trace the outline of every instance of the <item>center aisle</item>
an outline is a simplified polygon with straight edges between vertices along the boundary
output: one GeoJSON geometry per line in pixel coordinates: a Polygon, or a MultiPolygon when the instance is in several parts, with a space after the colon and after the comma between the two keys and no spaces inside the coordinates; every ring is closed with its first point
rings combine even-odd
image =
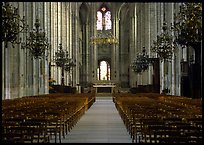
{"type": "Polygon", "coordinates": [[[100,97],[96,97],[96,101],[85,113],[71,131],[65,138],[64,140],[62,137],[62,143],[131,143],[131,139],[119,114],[116,108],[111,96],[106,97],[98,96],[100,97]]]}

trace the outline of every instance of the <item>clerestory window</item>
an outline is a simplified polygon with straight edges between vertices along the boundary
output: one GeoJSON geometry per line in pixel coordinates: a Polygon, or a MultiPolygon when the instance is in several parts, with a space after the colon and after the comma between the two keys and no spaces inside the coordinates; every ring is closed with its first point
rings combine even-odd
{"type": "Polygon", "coordinates": [[[97,25],[96,23],[97,27],[97,30],[110,30],[112,27],[111,17],[111,13],[109,9],[108,9],[106,5],[103,5],[97,12],[97,25]]]}

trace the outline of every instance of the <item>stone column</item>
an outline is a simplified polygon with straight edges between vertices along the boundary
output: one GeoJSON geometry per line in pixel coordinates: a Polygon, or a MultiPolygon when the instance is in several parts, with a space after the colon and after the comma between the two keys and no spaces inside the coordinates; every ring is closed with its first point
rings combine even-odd
{"type": "MultiPolygon", "coordinates": [[[[153,40],[154,42],[157,38],[157,17],[158,19],[157,12],[157,5],[159,4],[155,3],[150,3],[150,12],[149,10],[150,16],[150,40],[149,53],[149,57],[152,58],[156,58],[156,56],[157,54],[152,52],[151,49],[150,51],[152,44],[153,46],[153,40]]],[[[158,84],[158,79],[156,75],[158,75],[155,71],[156,68],[153,67],[154,64],[150,64],[149,69],[150,73],[151,77],[150,75],[151,79],[149,81],[150,84],[154,84],[154,89],[156,89],[155,87],[160,84],[158,84]],[[154,83],[153,81],[154,78],[154,83]]]]}
{"type": "MultiPolygon", "coordinates": [[[[71,18],[71,22],[70,22],[72,30],[71,28],[70,33],[72,34],[71,41],[70,53],[69,53],[71,58],[72,58],[74,57],[76,53],[75,46],[75,34],[76,36],[75,31],[75,4],[73,3],[71,3],[71,16],[70,14],[71,18]]],[[[73,82],[75,78],[74,74],[75,72],[74,73],[74,68],[72,68],[70,72],[70,77],[71,75],[70,80],[70,85],[73,86],[73,83],[75,82],[73,82]]]]}
{"type": "MultiPolygon", "coordinates": [[[[111,60],[112,64],[111,68],[112,66],[112,71],[111,73],[113,74],[111,80],[114,80],[117,84],[119,81],[119,69],[116,68],[119,68],[119,45],[115,44],[111,47],[113,48],[112,54],[112,58],[111,60]]],[[[113,36],[115,36],[118,40],[119,36],[119,23],[118,23],[119,21],[116,14],[114,13],[113,12],[111,18],[113,23],[112,26],[112,32],[113,36]]]]}
{"type": "Polygon", "coordinates": [[[2,64],[1,68],[2,66],[2,71],[0,72],[2,72],[1,76],[2,80],[2,84],[1,88],[2,92],[1,91],[2,100],[5,100],[6,99],[6,95],[5,93],[6,91],[5,90],[6,86],[5,88],[6,81],[5,77],[6,79],[5,73],[6,75],[5,70],[5,65],[6,67],[5,62],[6,62],[5,59],[5,48],[6,50],[4,42],[1,43],[2,52],[1,57],[1,63],[2,61],[1,65],[2,64]]]}
{"type": "MultiPolygon", "coordinates": [[[[30,57],[31,57],[33,61],[32,60],[32,65],[33,67],[31,73],[32,71],[33,77],[33,95],[38,95],[39,91],[38,88],[39,90],[38,83],[38,71],[39,69],[38,62],[39,64],[38,59],[34,59],[34,58],[31,53],[30,57]]],[[[32,2],[32,10],[33,10],[31,15],[33,16],[31,17],[33,21],[32,21],[30,26],[31,32],[33,28],[35,28],[36,17],[37,18],[38,18],[37,15],[38,17],[37,13],[38,15],[37,8],[37,4],[36,2],[32,2]]]]}
{"type": "MultiPolygon", "coordinates": [[[[25,69],[26,71],[25,67],[26,69],[26,64],[25,59],[26,61],[26,56],[25,52],[26,50],[20,48],[22,47],[20,43],[18,50],[19,48],[19,68],[20,66],[19,71],[19,90],[18,88],[19,92],[19,97],[21,97],[25,95],[26,95],[26,90],[25,86],[26,82],[26,73],[25,69]]],[[[20,2],[19,5],[19,13],[21,18],[23,18],[23,16],[26,16],[26,7],[25,2],[20,2]]],[[[25,35],[27,34],[23,33],[20,33],[19,35],[21,39],[22,42],[25,42],[25,35]]]]}
{"type": "MultiPolygon", "coordinates": [[[[36,72],[36,80],[37,78],[36,82],[37,94],[43,94],[44,81],[42,77],[42,74],[44,70],[44,66],[42,62],[44,61],[44,58],[40,59],[36,59],[36,64],[37,62],[36,67],[37,65],[36,72]]],[[[36,18],[38,18],[40,22],[40,27],[44,32],[44,24],[43,9],[43,4],[42,2],[38,2],[37,4],[36,2],[36,18]],[[41,14],[43,15],[40,15],[41,14]]]]}
{"type": "MultiPolygon", "coordinates": [[[[139,53],[142,53],[143,48],[145,45],[145,38],[146,40],[145,36],[146,38],[145,31],[145,27],[147,22],[145,20],[146,14],[145,9],[146,3],[142,3],[141,6],[141,24],[140,22],[141,26],[141,44],[139,48],[137,49],[139,49],[139,53]]],[[[141,82],[140,80],[140,85],[145,85],[146,81],[146,76],[145,72],[142,72],[140,76],[141,82]]]]}
{"type": "Polygon", "coordinates": [[[86,51],[85,52],[85,61],[86,59],[85,63],[86,61],[85,68],[85,73],[84,71],[85,75],[85,79],[86,85],[90,80],[90,75],[88,74],[91,74],[90,67],[90,60],[89,62],[90,58],[90,52],[89,41],[89,37],[88,32],[89,34],[88,28],[90,27],[89,23],[86,23],[85,26],[85,35],[86,33],[85,38],[85,43],[86,41],[85,45],[86,43],[85,47],[86,51]]]}
{"type": "Polygon", "coordinates": [[[50,21],[51,19],[50,10],[51,6],[50,8],[51,5],[50,2],[45,2],[44,5],[44,30],[46,34],[47,40],[48,38],[49,50],[46,50],[45,55],[47,57],[44,62],[44,67],[45,67],[43,75],[44,81],[44,93],[47,94],[49,93],[49,81],[48,83],[49,79],[49,64],[50,60],[49,55],[51,47],[50,48],[51,44],[50,37],[51,37],[50,32],[51,25],[50,21]]]}
{"type": "MultiPolygon", "coordinates": [[[[92,81],[96,81],[97,79],[97,74],[98,58],[98,54],[97,47],[98,47],[97,45],[93,45],[92,48],[92,65],[93,63],[92,68],[92,81]]],[[[96,12],[95,7],[96,9],[96,5],[94,2],[91,7],[95,8],[92,10],[91,11],[92,15],[91,20],[91,24],[92,30],[91,28],[92,34],[92,36],[96,36],[97,35],[96,28],[96,12]]]]}
{"type": "MultiPolygon", "coordinates": [[[[144,28],[145,28],[144,31],[145,31],[144,36],[145,36],[144,39],[144,45],[142,45],[146,47],[145,48],[146,52],[149,56],[150,52],[150,22],[151,24],[150,17],[150,3],[145,3],[144,7],[145,13],[144,12],[145,16],[144,21],[145,19],[144,28]]],[[[143,78],[144,82],[143,85],[146,85],[151,84],[151,75],[150,68],[148,68],[144,73],[143,77],[145,78],[143,78]]]]}
{"type": "Polygon", "coordinates": [[[79,82],[83,83],[80,85],[84,86],[86,81],[86,62],[87,64],[86,55],[86,41],[87,43],[86,38],[86,34],[87,36],[86,31],[86,24],[84,23],[80,24],[83,26],[81,26],[82,36],[82,42],[81,40],[82,44],[82,50],[81,48],[82,52],[81,58],[82,56],[81,61],[82,59],[81,63],[82,63],[81,69],[81,73],[80,76],[81,74],[80,78],[81,76],[81,81],[79,82]]]}
{"type": "Polygon", "coordinates": [[[76,67],[72,68],[75,69],[74,76],[75,76],[74,79],[74,84],[75,88],[77,84],[78,87],[79,83],[79,73],[80,75],[79,70],[79,60],[80,62],[79,56],[80,58],[79,53],[79,35],[76,34],[79,34],[78,26],[79,16],[79,12],[78,3],[75,3],[75,18],[74,16],[75,22],[75,42],[74,40],[75,44],[75,47],[72,49],[75,49],[75,56],[73,57],[75,61],[76,59],[76,67]]]}
{"type": "Polygon", "coordinates": [[[120,77],[121,83],[125,81],[125,79],[123,75],[124,73],[125,75],[125,68],[124,68],[126,64],[128,65],[125,58],[126,58],[127,53],[126,48],[127,50],[127,46],[124,45],[124,36],[126,36],[124,32],[125,26],[124,27],[123,22],[122,15],[120,18],[120,13],[117,15],[119,15],[118,17],[120,25],[119,24],[120,30],[120,37],[118,38],[120,45],[119,43],[120,49],[120,64],[121,64],[119,68],[117,69],[120,70],[120,77]]]}
{"type": "MultiPolygon", "coordinates": [[[[30,50],[26,49],[25,50],[26,56],[25,60],[26,58],[26,87],[25,85],[26,89],[26,96],[33,95],[33,78],[34,80],[33,73],[33,59],[31,55],[30,50]]],[[[33,26],[33,21],[32,17],[34,16],[32,16],[33,12],[33,3],[31,2],[27,2],[25,3],[26,5],[26,19],[28,20],[27,24],[29,25],[29,31],[32,30],[33,26]]],[[[29,33],[27,36],[29,37],[29,33]]]]}
{"type": "MultiPolygon", "coordinates": [[[[67,51],[68,51],[67,41],[67,37],[69,37],[66,32],[67,31],[66,16],[67,16],[66,13],[66,3],[62,2],[60,3],[61,7],[60,5],[61,9],[61,16],[60,14],[61,20],[61,39],[62,47],[64,47],[64,50],[67,51]]],[[[68,75],[69,75],[67,71],[64,71],[64,85],[66,86],[68,85],[67,81],[68,75]]]]}
{"type": "MultiPolygon", "coordinates": [[[[175,95],[175,74],[174,70],[175,70],[174,66],[175,62],[174,63],[175,59],[175,55],[173,53],[172,60],[173,61],[169,62],[168,69],[168,74],[167,85],[170,90],[170,94],[173,95],[175,95]]],[[[173,4],[174,3],[167,3],[165,8],[166,8],[165,14],[166,12],[166,18],[168,29],[170,29],[171,24],[173,24],[174,9],[173,4]]],[[[169,32],[169,35],[173,36],[173,33],[169,32]]]]}
{"type": "Polygon", "coordinates": [[[5,92],[4,96],[6,100],[7,99],[12,99],[10,95],[10,61],[9,57],[10,59],[9,53],[10,55],[10,47],[12,47],[12,45],[10,45],[9,41],[8,43],[4,45],[4,83],[5,87],[4,86],[5,92]],[[7,49],[5,46],[5,45],[7,45],[7,49]]]}
{"type": "MultiPolygon", "coordinates": [[[[67,50],[69,53],[69,58],[71,55],[70,50],[71,48],[71,44],[70,46],[71,41],[70,43],[71,37],[70,32],[71,28],[70,30],[71,25],[70,20],[71,22],[70,18],[71,20],[70,16],[71,17],[70,3],[67,2],[66,5],[65,10],[66,16],[65,14],[66,18],[66,45],[67,43],[66,47],[67,45],[67,50]]],[[[70,86],[71,85],[70,80],[70,72],[71,71],[67,72],[67,80],[66,78],[67,82],[67,85],[70,86]]]]}
{"type": "MultiPolygon", "coordinates": [[[[118,84],[119,80],[119,76],[120,72],[118,68],[120,68],[119,63],[119,44],[117,44],[115,45],[116,49],[116,70],[117,68],[116,73],[116,81],[118,84]]],[[[119,40],[119,20],[116,14],[115,15],[115,33],[112,34],[119,40]]]]}
{"type": "MultiPolygon", "coordinates": [[[[68,13],[69,17],[69,41],[68,39],[69,43],[69,57],[71,58],[75,58],[75,20],[74,15],[75,17],[74,9],[75,11],[75,6],[73,2],[70,2],[69,5],[68,13]]],[[[71,68],[71,69],[68,73],[68,78],[69,76],[68,83],[69,81],[68,85],[70,86],[73,86],[74,75],[75,71],[74,73],[75,68],[71,68]]]]}
{"type": "MultiPolygon", "coordinates": [[[[176,74],[175,77],[176,77],[175,80],[175,95],[179,95],[177,96],[181,95],[181,63],[180,65],[181,59],[184,59],[184,61],[187,61],[187,52],[186,50],[188,49],[184,48],[182,50],[181,46],[177,46],[179,47],[175,49],[178,49],[175,51],[175,55],[174,58],[175,56],[174,67],[174,73],[176,74]]],[[[180,3],[174,3],[173,6],[174,4],[173,10],[174,8],[174,13],[178,13],[179,11],[179,7],[180,3]]]]}
{"type": "Polygon", "coordinates": [[[50,2],[50,18],[51,16],[50,21],[50,43],[51,41],[50,46],[50,56],[49,54],[50,58],[50,69],[51,75],[50,77],[57,81],[55,75],[55,71],[54,71],[56,67],[55,65],[57,64],[54,62],[54,56],[56,47],[54,43],[55,39],[54,40],[55,33],[54,28],[55,18],[54,13],[55,9],[53,8],[55,8],[55,4],[54,2],[50,2]]]}
{"type": "MultiPolygon", "coordinates": [[[[137,41],[138,43],[137,30],[138,25],[137,18],[137,14],[138,16],[137,11],[136,4],[133,4],[135,5],[131,7],[132,9],[131,8],[131,13],[129,13],[133,16],[131,16],[130,31],[129,30],[130,36],[130,46],[129,51],[130,59],[129,61],[130,63],[126,65],[130,65],[135,59],[138,51],[137,41]]],[[[138,76],[134,71],[133,72],[131,67],[128,68],[130,68],[129,72],[130,70],[130,87],[135,87],[137,84],[137,76],[138,76]]]]}
{"type": "Polygon", "coordinates": [[[52,78],[57,81],[56,82],[57,84],[61,84],[61,72],[59,72],[60,68],[58,67],[57,66],[54,60],[55,58],[55,53],[57,52],[59,45],[58,43],[61,43],[59,42],[58,41],[58,3],[56,2],[51,2],[51,78],[52,78]]]}
{"type": "MultiPolygon", "coordinates": [[[[10,98],[13,99],[17,97],[17,94],[18,92],[16,88],[17,88],[17,81],[19,69],[15,67],[18,65],[18,57],[17,59],[18,51],[18,45],[16,44],[15,43],[13,48],[11,44],[9,48],[8,46],[9,51],[8,55],[9,61],[7,62],[9,62],[7,66],[5,67],[9,67],[9,71],[6,73],[9,73],[10,78],[8,82],[9,82],[10,86],[9,84],[9,91],[8,93],[10,94],[10,98]]],[[[14,2],[11,5],[16,8],[18,8],[18,3],[14,2]]]]}
{"type": "MultiPolygon", "coordinates": [[[[39,81],[38,80],[39,88],[39,94],[44,94],[45,92],[45,69],[46,63],[45,65],[46,59],[45,57],[41,57],[43,58],[39,60],[39,71],[38,75],[39,81]]],[[[40,22],[40,27],[45,33],[45,34],[47,38],[47,33],[45,29],[45,18],[47,19],[47,17],[45,17],[44,5],[46,3],[42,2],[39,2],[38,5],[38,13],[39,17],[38,15],[40,22]],[[40,15],[41,14],[43,15],[40,15]]]]}
{"type": "MultiPolygon", "coordinates": [[[[56,44],[57,42],[57,51],[58,49],[59,44],[63,43],[62,42],[62,34],[61,32],[62,28],[61,17],[62,13],[61,9],[62,11],[61,2],[57,2],[57,27],[56,25],[57,29],[57,37],[56,42],[57,40],[56,44]]],[[[56,72],[58,72],[57,77],[58,75],[58,80],[60,83],[58,84],[62,85],[62,78],[64,79],[62,75],[64,72],[61,71],[63,71],[62,67],[58,67],[58,71],[56,72]]],[[[65,46],[62,45],[63,50],[65,51],[65,46]]]]}
{"type": "MultiPolygon", "coordinates": [[[[131,64],[134,60],[136,56],[135,49],[136,46],[135,45],[134,39],[136,38],[135,31],[135,25],[137,24],[134,24],[134,18],[135,17],[134,15],[130,17],[130,25],[129,29],[130,29],[129,33],[130,37],[126,39],[129,39],[129,44],[126,46],[129,47],[130,58],[130,62],[131,64]]],[[[130,68],[131,73],[130,74],[130,78],[133,78],[131,79],[130,80],[130,86],[132,87],[136,86],[135,85],[136,80],[135,79],[136,73],[132,71],[132,68],[130,68]]],[[[123,55],[123,58],[126,63],[123,64],[125,65],[129,65],[127,61],[125,61],[126,59],[125,60],[126,55],[123,55]]],[[[127,51],[124,50],[125,54],[127,51]]],[[[124,74],[126,73],[122,71],[124,74]]],[[[124,37],[123,37],[124,39],[126,38],[124,37]]],[[[126,47],[125,49],[127,49],[126,47]]]]}
{"type": "MultiPolygon", "coordinates": [[[[138,35],[137,39],[138,38],[136,47],[137,49],[135,53],[135,58],[136,56],[139,52],[141,52],[140,48],[142,47],[142,42],[141,44],[142,40],[142,34],[141,36],[142,30],[142,4],[138,4],[137,14],[138,16],[137,27],[138,25],[137,37],[138,35]]],[[[140,74],[135,74],[137,75],[137,79],[136,86],[141,85],[142,83],[142,75],[140,74]]]]}
{"type": "MultiPolygon", "coordinates": [[[[13,49],[12,44],[9,42],[5,42],[4,51],[5,53],[4,54],[5,70],[4,68],[5,72],[5,99],[12,99],[13,97],[11,93],[12,93],[13,81],[12,76],[13,78],[12,74],[12,70],[13,58],[12,59],[13,49]],[[7,48],[6,46],[7,44],[7,48]]],[[[11,5],[11,6],[16,8],[15,4],[14,3],[10,3],[11,5]]]]}
{"type": "MultiPolygon", "coordinates": [[[[24,56],[24,63],[25,61],[24,68],[25,66],[24,73],[24,78],[25,78],[22,83],[24,84],[24,96],[27,96],[28,95],[29,87],[30,87],[29,85],[29,81],[28,66],[29,68],[28,64],[29,60],[30,60],[28,56],[29,55],[29,51],[28,49],[24,49],[22,50],[25,55],[24,56]]],[[[28,20],[29,17],[27,17],[31,14],[27,11],[30,10],[31,10],[31,2],[24,2],[24,8],[25,6],[24,12],[26,20],[28,20]]],[[[26,39],[26,35],[27,36],[25,32],[22,40],[25,44],[26,39]]],[[[30,27],[29,21],[27,23],[30,27]]]]}
{"type": "MultiPolygon", "coordinates": [[[[157,8],[157,19],[158,17],[157,22],[157,35],[160,35],[162,31],[163,21],[163,3],[158,3],[157,8]]],[[[164,87],[165,82],[164,84],[165,79],[164,76],[165,76],[164,73],[164,61],[160,61],[160,92],[164,89],[165,85],[164,87]]]]}
{"type": "MultiPolygon", "coordinates": [[[[73,12],[75,8],[74,5],[74,3],[72,2],[70,2],[70,9],[69,14],[70,12],[70,18],[69,16],[70,20],[69,22],[70,24],[70,31],[69,29],[70,35],[70,42],[69,53],[71,58],[73,58],[74,50],[74,38],[75,34],[74,27],[74,17],[73,19],[74,14],[73,12]]],[[[72,71],[73,73],[73,67],[71,72],[70,70],[69,77],[70,77],[69,79],[69,83],[72,87],[73,83],[73,75],[72,71]]]]}
{"type": "MultiPolygon", "coordinates": [[[[72,10],[72,36],[73,34],[72,39],[72,45],[71,49],[72,53],[71,52],[72,56],[71,58],[77,57],[76,56],[76,52],[77,54],[76,49],[76,40],[77,42],[76,37],[76,26],[75,28],[76,23],[76,19],[75,15],[76,16],[75,10],[76,6],[75,8],[75,3],[72,3],[72,7],[73,5],[72,10]]],[[[74,86],[76,82],[75,83],[76,79],[76,68],[72,68],[71,74],[72,78],[71,85],[74,86]]]]}
{"type": "MultiPolygon", "coordinates": [[[[59,8],[60,10],[59,6],[59,2],[56,2],[55,6],[55,10],[54,17],[56,17],[54,25],[55,29],[54,28],[55,32],[55,37],[54,35],[55,39],[55,43],[54,46],[55,52],[57,52],[59,47],[60,42],[61,44],[60,38],[60,34],[59,36],[60,31],[60,27],[59,22],[60,24],[59,19],[60,15],[59,10],[60,12],[59,8]]],[[[56,78],[59,85],[60,85],[62,84],[61,79],[62,81],[61,74],[62,74],[61,70],[62,68],[57,66],[55,68],[56,74],[56,78]]],[[[55,56],[55,54],[53,55],[55,56]]],[[[55,59],[55,57],[53,58],[55,59]]],[[[56,65],[56,63],[54,64],[56,65]]],[[[64,47],[63,48],[64,50],[64,47]]]]}
{"type": "MultiPolygon", "coordinates": [[[[138,4],[135,4],[134,7],[134,11],[133,9],[134,15],[134,23],[133,21],[134,26],[133,24],[134,30],[134,58],[136,56],[137,50],[138,37],[137,33],[138,35],[138,12],[137,14],[138,6],[137,8],[138,4]]],[[[137,76],[134,72],[133,76],[134,75],[133,79],[134,77],[133,82],[134,80],[133,86],[136,87],[137,85],[137,76]]]]}
{"type": "Polygon", "coordinates": [[[1,95],[2,93],[1,97],[2,95],[2,100],[5,100],[6,99],[5,92],[5,87],[6,89],[5,84],[6,84],[5,81],[5,56],[4,58],[5,54],[5,45],[3,41],[2,43],[2,52],[1,56],[2,64],[2,75],[1,73],[2,81],[2,91],[1,95]]]}

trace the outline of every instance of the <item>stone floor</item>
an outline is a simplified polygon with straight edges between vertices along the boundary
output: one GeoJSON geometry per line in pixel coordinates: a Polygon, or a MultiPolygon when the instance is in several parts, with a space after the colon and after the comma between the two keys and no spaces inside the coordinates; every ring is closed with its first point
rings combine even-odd
{"type": "Polygon", "coordinates": [[[131,139],[119,114],[115,106],[111,96],[102,96],[100,95],[96,97],[96,101],[85,113],[71,131],[65,138],[64,140],[62,137],[62,143],[131,143],[131,139]]]}

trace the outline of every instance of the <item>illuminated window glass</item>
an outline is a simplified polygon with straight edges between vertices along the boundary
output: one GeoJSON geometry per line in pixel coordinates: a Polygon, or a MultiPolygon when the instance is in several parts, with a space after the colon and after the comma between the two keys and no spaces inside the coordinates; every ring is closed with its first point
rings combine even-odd
{"type": "Polygon", "coordinates": [[[97,11],[97,30],[102,30],[102,13],[99,11],[97,11]]]}
{"type": "Polygon", "coordinates": [[[104,16],[105,18],[105,30],[110,30],[111,28],[111,16],[110,11],[107,11],[104,16]]]}
{"type": "Polygon", "coordinates": [[[112,27],[111,16],[111,12],[104,6],[99,10],[97,12],[97,22],[96,24],[97,30],[104,30],[102,29],[106,30],[110,30],[112,27]]]}
{"type": "Polygon", "coordinates": [[[110,64],[109,66],[108,62],[105,61],[101,61],[99,66],[97,70],[97,76],[98,80],[110,80],[110,64]]]}

